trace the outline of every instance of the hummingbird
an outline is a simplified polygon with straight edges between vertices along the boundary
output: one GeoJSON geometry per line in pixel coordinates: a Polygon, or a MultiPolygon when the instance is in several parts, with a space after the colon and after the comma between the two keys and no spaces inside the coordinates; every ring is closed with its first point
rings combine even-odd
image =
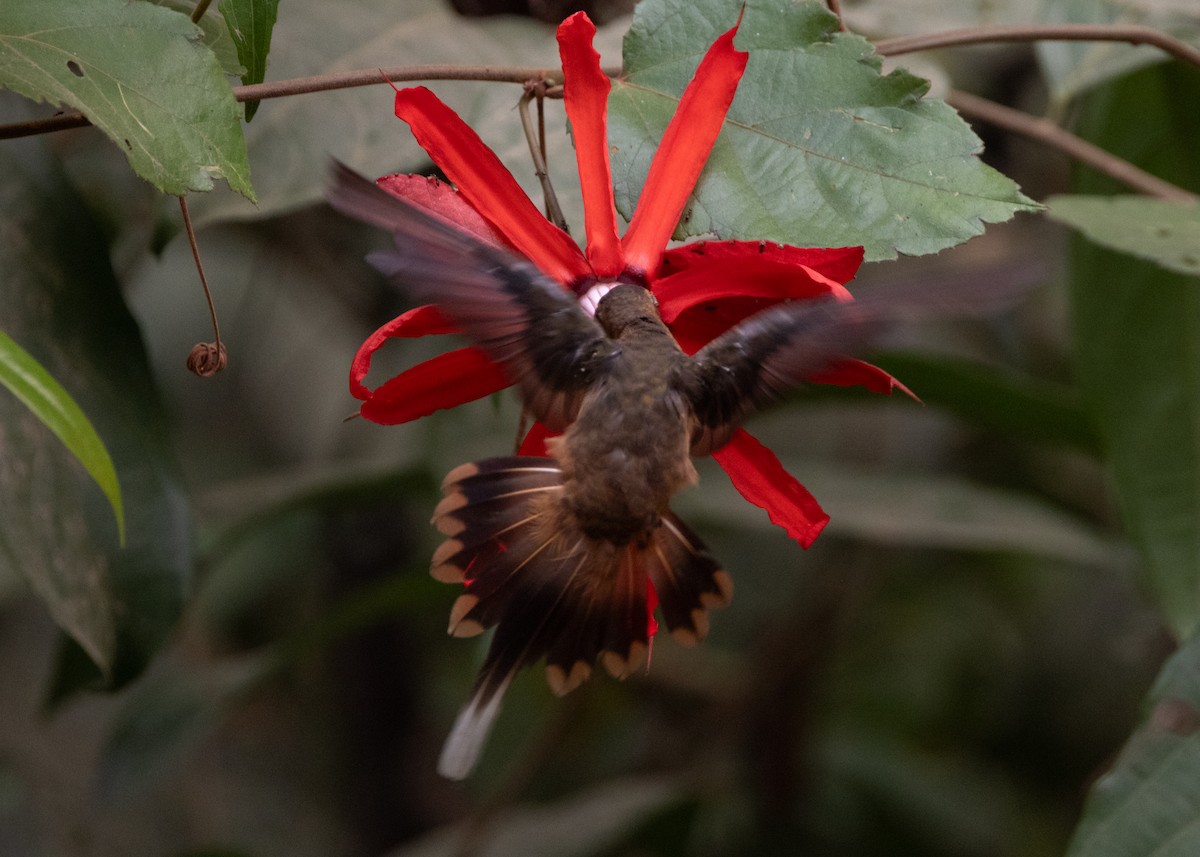
{"type": "Polygon", "coordinates": [[[689,646],[706,636],[709,610],[730,602],[732,579],[692,529],[669,509],[674,494],[699,480],[692,459],[720,448],[747,417],[804,384],[807,377],[867,348],[896,321],[939,315],[985,315],[1009,303],[1011,296],[979,290],[920,285],[863,292],[855,301],[822,300],[779,304],[749,317],[688,357],[659,317],[654,295],[631,275],[606,282],[591,317],[573,296],[529,262],[383,190],[336,161],[327,196],[334,209],[392,233],[396,249],[370,255],[367,260],[418,301],[436,304],[478,347],[506,369],[527,411],[558,435],[547,440],[548,457],[508,456],[463,464],[447,474],[432,523],[445,538],[432,557],[433,578],[466,586],[451,609],[449,632],[463,638],[496,628],[469,701],[458,716],[439,759],[439,772],[451,779],[464,779],[475,765],[508,687],[519,669],[545,659],[547,684],[559,696],[582,684],[598,663],[618,679],[630,676],[647,658],[649,647],[647,580],[653,586],[664,623],[674,638],[689,646]]]}

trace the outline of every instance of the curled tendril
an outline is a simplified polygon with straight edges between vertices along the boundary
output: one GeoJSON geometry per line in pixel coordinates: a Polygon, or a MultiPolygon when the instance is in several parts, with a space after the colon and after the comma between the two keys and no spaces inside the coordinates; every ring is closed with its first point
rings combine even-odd
{"type": "Polygon", "coordinates": [[[227,354],[224,344],[212,342],[197,343],[192,349],[186,361],[187,369],[194,374],[200,377],[210,377],[223,370],[227,364],[227,354]]]}
{"type": "Polygon", "coordinates": [[[215,341],[211,343],[198,343],[192,349],[187,360],[187,369],[199,377],[210,377],[224,369],[227,363],[226,349],[222,343],[216,311],[200,257],[199,250],[185,197],[179,196],[179,201],[183,222],[199,279],[210,314],[215,341]]]}

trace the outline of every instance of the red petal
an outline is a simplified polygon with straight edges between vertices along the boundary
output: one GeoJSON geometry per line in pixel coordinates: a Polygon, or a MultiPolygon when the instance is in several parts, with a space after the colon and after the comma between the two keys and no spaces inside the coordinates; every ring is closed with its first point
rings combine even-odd
{"type": "Polygon", "coordinates": [[[658,268],[665,246],[677,224],[687,198],[692,191],[717,138],[747,62],[748,54],[732,47],[736,26],[716,40],[702,60],[692,80],[687,87],[655,153],[633,217],[622,241],[625,259],[630,268],[652,276],[658,268]]]}
{"type": "Polygon", "coordinates": [[[612,83],[601,70],[599,54],[591,47],[596,29],[585,13],[578,12],[564,21],[558,28],[558,41],[564,76],[564,103],[574,143],[584,205],[587,257],[595,274],[602,277],[614,276],[623,270],[624,264],[618,239],[606,123],[607,102],[612,83]]]}
{"type": "Polygon", "coordinates": [[[451,186],[433,177],[402,174],[393,174],[376,179],[377,185],[392,194],[416,205],[488,243],[504,247],[506,242],[476,210],[451,186]]]}
{"type": "Polygon", "coordinates": [[[395,101],[396,115],[409,124],[418,142],[468,202],[520,252],[532,261],[546,274],[566,284],[591,273],[583,254],[569,236],[545,219],[497,157],[458,115],[423,86],[398,90],[395,101]]]}
{"type": "Polygon", "coordinates": [[[756,301],[761,309],[784,300],[833,296],[842,300],[852,299],[849,291],[838,282],[807,266],[787,264],[757,256],[744,259],[729,258],[716,260],[704,265],[696,265],[655,281],[652,289],[658,301],[660,315],[668,325],[686,311],[695,308],[711,313],[706,305],[730,299],[756,301]]]}
{"type": "Polygon", "coordinates": [[[796,480],[785,471],[775,455],[743,429],[738,429],[729,443],[714,453],[714,457],[729,476],[736,489],[750,502],[766,510],[771,521],[782,527],[805,548],[810,546],[829,521],[829,517],[821,508],[814,497],[796,480]]]}
{"type": "Polygon", "coordinates": [[[690,355],[750,316],[777,303],[774,299],[746,298],[728,298],[719,301],[707,303],[684,314],[668,325],[675,338],[685,352],[690,355]]]}
{"type": "Polygon", "coordinates": [[[729,241],[698,241],[668,249],[660,273],[662,277],[699,265],[705,265],[728,259],[743,261],[756,256],[785,264],[808,267],[843,285],[853,279],[863,260],[864,252],[863,247],[825,248],[802,248],[762,241],[729,241]]]}
{"type": "Polygon", "coordinates": [[[706,345],[730,325],[717,328],[721,323],[717,321],[712,329],[706,329],[699,325],[689,326],[672,325],[670,329],[672,334],[680,348],[689,356],[693,355],[706,345]]]}
{"type": "MultiPolygon", "coordinates": [[[[658,623],[654,615],[659,603],[657,593],[650,578],[647,575],[646,586],[647,624],[647,638],[651,645],[654,637],[657,633],[658,629],[658,623]]],[[[649,668],[649,656],[648,654],[647,669],[649,668]]]]}
{"type": "Polygon", "coordinates": [[[369,399],[371,392],[361,383],[369,372],[372,356],[389,338],[413,338],[426,335],[458,332],[458,328],[434,305],[425,305],[408,311],[379,328],[359,347],[353,360],[350,373],[350,389],[353,396],[361,400],[369,399]]]}
{"type": "Polygon", "coordinates": [[[546,440],[554,435],[539,421],[535,421],[518,450],[518,455],[527,456],[548,456],[549,454],[546,444],[546,440]]]}
{"type": "Polygon", "coordinates": [[[776,263],[749,263],[746,282],[739,282],[742,273],[728,263],[720,262],[710,268],[693,268],[657,281],[652,288],[659,300],[660,311],[683,350],[691,354],[745,319],[786,299],[801,299],[832,296],[850,300],[850,294],[844,287],[810,269],[781,267],[776,263]]]}
{"type": "Polygon", "coordinates": [[[921,401],[904,384],[880,368],[860,360],[846,358],[826,370],[808,376],[808,380],[816,383],[840,386],[862,386],[871,392],[889,395],[896,389],[916,400],[921,401]]]}
{"type": "Polygon", "coordinates": [[[390,379],[369,395],[360,408],[361,415],[374,422],[389,425],[402,423],[426,416],[437,410],[454,407],[480,398],[509,386],[511,382],[498,365],[494,363],[482,352],[474,348],[464,348],[446,353],[420,364],[390,379]]]}

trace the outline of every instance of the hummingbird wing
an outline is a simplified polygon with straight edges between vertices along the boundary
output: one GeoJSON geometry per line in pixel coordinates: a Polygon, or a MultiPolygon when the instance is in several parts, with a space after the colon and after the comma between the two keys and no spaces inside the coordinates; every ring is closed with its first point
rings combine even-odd
{"type": "Polygon", "coordinates": [[[943,317],[983,317],[1010,307],[1030,282],[1018,281],[997,284],[978,282],[914,282],[886,288],[863,289],[853,301],[826,300],[783,303],[753,315],[697,351],[690,366],[685,368],[683,384],[695,417],[691,449],[693,455],[707,454],[725,444],[739,425],[751,414],[774,403],[816,373],[829,368],[839,360],[860,355],[875,345],[898,322],[943,317]]]}
{"type": "Polygon", "coordinates": [[[369,255],[368,260],[418,301],[435,304],[491,358],[502,365],[519,388],[526,408],[552,431],[561,431],[575,419],[582,397],[594,380],[605,372],[619,349],[595,320],[580,309],[575,299],[528,261],[465,232],[382,189],[340,162],[335,161],[327,194],[331,205],[342,213],[392,232],[397,249],[369,255]]]}

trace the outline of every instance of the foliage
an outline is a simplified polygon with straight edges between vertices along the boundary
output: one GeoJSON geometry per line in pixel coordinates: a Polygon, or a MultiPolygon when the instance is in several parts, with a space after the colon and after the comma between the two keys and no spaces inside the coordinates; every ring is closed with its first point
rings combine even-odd
{"type": "MultiPolygon", "coordinates": [[[[982,144],[955,112],[937,99],[923,98],[929,83],[900,69],[883,76],[869,41],[837,31],[837,19],[817,4],[785,5],[773,2],[747,2],[737,45],[752,56],[720,144],[713,153],[690,211],[685,211],[678,233],[779,241],[808,246],[864,245],[868,260],[933,253],[980,233],[984,223],[1004,220],[1034,206],[1012,182],[977,160],[982,144]],[[779,92],[804,92],[803,102],[780,97],[779,92]]],[[[626,44],[625,72],[615,89],[610,107],[616,144],[613,170],[620,211],[629,217],[649,166],[650,157],[696,64],[695,45],[710,42],[734,22],[730,4],[694,4],[680,0],[641,6],[626,44]]]]}
{"type": "Polygon", "coordinates": [[[1156,262],[1168,269],[1184,275],[1200,275],[1200,205],[1188,205],[1138,197],[1065,195],[1050,198],[1048,216],[1081,230],[1091,241],[1106,247],[1156,262]]]}
{"type": "Polygon", "coordinates": [[[72,398],[48,372],[10,337],[0,331],[0,382],[32,411],[34,415],[62,441],[100,487],[111,504],[117,522],[119,542],[124,543],[124,516],[119,484],[111,458],[87,417],[72,398]]]}
{"type": "MultiPolygon", "coordinates": [[[[1179,274],[1088,242],[1075,247],[1071,281],[1075,323],[1074,341],[1085,398],[1100,427],[1113,473],[1114,483],[1129,529],[1142,551],[1150,584],[1166,619],[1181,640],[1192,635],[1200,618],[1200,547],[1196,529],[1200,514],[1200,382],[1194,370],[1195,339],[1200,328],[1200,294],[1197,277],[1179,274]]],[[[1200,123],[1194,115],[1164,113],[1163,124],[1172,130],[1161,143],[1151,143],[1128,129],[1129,117],[1157,102],[1164,106],[1178,97],[1200,97],[1196,76],[1170,66],[1157,66],[1129,76],[1095,93],[1086,117],[1085,131],[1108,148],[1150,166],[1157,173],[1193,188],[1200,180],[1188,140],[1200,131],[1200,123]]],[[[1086,174],[1079,179],[1080,191],[1111,190],[1112,182],[1086,174]]]]}
{"type": "MultiPolygon", "coordinates": [[[[277,17],[278,0],[227,0],[219,7],[237,50],[238,57],[245,69],[241,77],[243,84],[260,83],[264,81],[272,33],[277,17]]],[[[246,101],[245,117],[248,123],[256,112],[259,104],[257,100],[246,101]]]]}
{"type": "MultiPolygon", "coordinates": [[[[26,144],[0,153],[7,181],[0,185],[0,226],[6,239],[0,249],[0,264],[7,273],[0,308],[8,332],[60,383],[90,418],[120,478],[126,532],[114,527],[108,498],[85,476],[74,457],[51,435],[65,428],[60,417],[41,410],[38,420],[11,396],[2,401],[6,475],[0,487],[0,542],[5,569],[26,579],[79,649],[68,648],[56,685],[62,692],[97,682],[97,669],[108,683],[120,685],[139,674],[178,619],[192,571],[189,514],[167,448],[163,419],[136,325],[123,302],[103,238],[78,195],[66,183],[43,146],[26,144]],[[69,658],[71,651],[87,652],[86,658],[69,658]]],[[[102,449],[92,448],[88,460],[103,460],[102,449]]]]}
{"type": "MultiPolygon", "coordinates": [[[[1145,46],[1115,42],[1047,42],[1038,44],[1038,54],[1051,96],[1060,106],[1095,87],[1145,67],[1161,62],[1161,54],[1145,46]]],[[[1174,35],[1192,44],[1200,42],[1200,11],[1191,5],[1153,0],[1131,4],[1112,0],[1059,0],[1042,3],[1046,20],[1077,24],[1140,24],[1174,35]]]]}
{"type": "Polygon", "coordinates": [[[214,177],[225,177],[232,187],[253,200],[244,141],[237,122],[237,108],[213,53],[199,41],[200,31],[183,14],[141,2],[49,0],[37,3],[8,3],[0,13],[0,83],[33,99],[78,108],[126,154],[134,170],[165,193],[175,194],[212,189],[214,177]]]}
{"type": "MultiPolygon", "coordinates": [[[[406,306],[359,259],[384,241],[319,205],[330,155],[374,174],[428,169],[382,85],[261,100],[239,111],[235,85],[421,62],[557,67],[551,29],[527,19],[459,19],[444,2],[222,0],[194,23],[183,0],[21,0],[0,4],[0,86],[0,125],[49,117],[48,105],[78,108],[96,128],[0,144],[0,380],[23,396],[0,395],[0,794],[0,850],[7,854],[478,854],[681,855],[804,853],[1133,857],[1194,851],[1197,623],[1200,607],[1196,208],[1141,196],[1088,170],[1064,171],[931,96],[903,56],[882,64],[870,40],[957,25],[1136,20],[1200,46],[1200,23],[1188,3],[1031,0],[1013,4],[845,1],[847,33],[822,4],[749,0],[735,45],[751,54],[745,78],[678,233],[868,248],[861,282],[956,279],[1046,284],[1025,306],[982,324],[906,327],[877,359],[925,402],[869,400],[845,389],[798,395],[751,426],[831,513],[830,528],[806,554],[742,503],[711,461],[677,504],[736,579],[737,596],[694,650],[660,639],[650,672],[621,683],[598,678],[558,701],[535,673],[517,679],[475,781],[456,787],[434,777],[437,748],[469,686],[480,650],[442,637],[452,594],[426,574],[434,537],[425,526],[444,472],[464,461],[508,452],[520,417],[509,396],[389,429],[351,420],[345,373],[360,341],[406,306]],[[230,186],[188,197],[231,364],[213,380],[185,376],[182,358],[209,323],[171,195],[212,189],[217,177],[230,186]]],[[[1100,148],[1196,193],[1197,69],[1123,43],[1042,41],[1033,52],[1019,48],[920,56],[942,81],[1049,107],[1100,148]]],[[[633,17],[600,30],[606,66],[625,61],[608,106],[618,207],[631,211],[655,145],[705,47],[739,17],[735,0],[644,0],[633,17]]],[[[511,83],[431,82],[539,199],[511,83]]],[[[546,101],[550,175],[578,236],[582,220],[571,142],[554,99],[546,101]]],[[[376,356],[380,378],[443,349],[416,340],[376,356]]]]}
{"type": "MultiPolygon", "coordinates": [[[[441,0],[409,0],[400,15],[393,0],[358,0],[348,8],[309,3],[303,13],[284,14],[276,26],[269,66],[274,79],[293,78],[353,69],[446,62],[449,57],[465,63],[554,67],[558,61],[551,33],[545,26],[514,19],[462,20],[441,0]]],[[[245,129],[258,205],[252,208],[235,195],[218,192],[194,201],[196,224],[271,217],[321,201],[329,157],[334,157],[362,171],[383,173],[421,166],[424,156],[414,142],[401,131],[382,91],[389,91],[382,85],[273,101],[272,108],[245,129]]],[[[502,86],[450,81],[436,83],[438,94],[460,113],[507,162],[532,196],[539,185],[528,163],[528,147],[512,112],[512,91],[502,86]]],[[[571,200],[579,197],[573,174],[573,154],[566,134],[550,128],[547,152],[558,188],[571,200]]],[[[619,40],[624,28],[606,27],[612,62],[619,61],[619,40]]],[[[569,209],[572,224],[582,225],[581,207],[576,202],[569,209]]]]}
{"type": "Polygon", "coordinates": [[[1193,639],[1168,660],[1147,699],[1145,717],[1111,770],[1095,786],[1086,815],[1067,854],[1095,857],[1122,857],[1126,855],[1192,853],[1200,846],[1200,834],[1194,822],[1200,809],[1193,780],[1200,743],[1198,709],[1200,702],[1200,665],[1197,661],[1198,640],[1193,639]]]}

